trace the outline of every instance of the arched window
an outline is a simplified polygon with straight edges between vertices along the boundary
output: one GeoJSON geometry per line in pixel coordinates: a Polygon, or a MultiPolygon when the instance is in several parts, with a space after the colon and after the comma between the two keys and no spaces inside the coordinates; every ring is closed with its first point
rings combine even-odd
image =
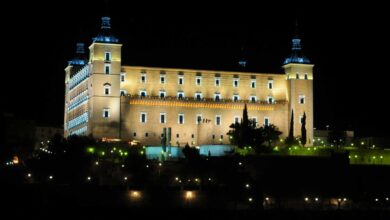
{"type": "Polygon", "coordinates": [[[105,83],[104,86],[104,95],[110,95],[111,93],[111,84],[107,83],[105,83]]]}

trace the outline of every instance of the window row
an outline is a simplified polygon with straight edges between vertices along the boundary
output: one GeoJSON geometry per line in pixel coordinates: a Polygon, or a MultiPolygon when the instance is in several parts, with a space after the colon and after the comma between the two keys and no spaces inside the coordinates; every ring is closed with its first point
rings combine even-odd
{"type": "MultiPolygon", "coordinates": [[[[184,75],[178,75],[177,81],[178,85],[183,85],[185,80],[184,79],[184,75]]],[[[233,78],[232,83],[233,87],[239,87],[240,85],[240,79],[238,78],[233,78]]],[[[202,85],[202,76],[196,76],[195,79],[195,85],[200,86],[202,85]]],[[[217,87],[221,86],[221,77],[215,77],[214,80],[214,86],[218,86],[217,87]]],[[[160,84],[166,84],[167,82],[166,76],[165,74],[161,74],[160,77],[160,84]]],[[[147,81],[147,75],[144,73],[142,73],[140,78],[140,82],[142,83],[146,83],[147,81]]],[[[274,81],[271,79],[269,79],[267,84],[267,88],[269,89],[273,89],[274,85],[274,81]]],[[[255,89],[257,84],[256,79],[251,79],[249,86],[250,87],[255,89]]],[[[123,78],[123,81],[121,80],[123,83],[124,79],[123,78]]]]}
{"type": "MultiPolygon", "coordinates": [[[[203,94],[200,92],[196,92],[194,95],[194,99],[199,100],[203,100],[203,94]]],[[[215,93],[213,98],[215,102],[216,101],[222,101],[222,95],[219,93],[215,93]]],[[[185,96],[184,92],[177,92],[176,96],[178,100],[179,99],[184,99],[185,97],[185,96]]],[[[147,91],[143,90],[142,89],[139,93],[139,96],[142,97],[146,97],[148,96],[147,91]]],[[[160,98],[164,98],[168,96],[167,95],[166,91],[162,91],[164,90],[160,91],[159,92],[159,96],[160,98]]],[[[260,99],[257,98],[257,96],[250,96],[249,99],[250,102],[256,102],[260,99]]],[[[241,100],[240,96],[238,95],[233,95],[230,100],[237,101],[241,100]]],[[[275,100],[272,96],[268,96],[266,100],[268,103],[274,103],[275,101],[275,100]]]]}
{"type": "MultiPolygon", "coordinates": [[[[195,119],[195,124],[202,124],[211,123],[213,122],[209,119],[203,118],[202,114],[196,114],[195,119]]],[[[148,121],[148,113],[144,112],[140,112],[140,117],[139,119],[140,123],[147,123],[148,121]]],[[[167,113],[160,113],[159,116],[159,123],[163,124],[167,123],[167,113]]],[[[185,122],[185,114],[181,113],[177,115],[177,123],[180,124],[184,124],[185,122]]],[[[215,115],[215,117],[214,124],[218,126],[222,124],[222,116],[220,115],[215,115]]],[[[269,117],[264,117],[263,125],[267,126],[271,123],[269,117]]],[[[241,117],[239,116],[235,116],[233,120],[233,123],[240,123],[241,117]]],[[[251,119],[255,124],[259,124],[258,123],[257,117],[252,117],[251,119]]]]}

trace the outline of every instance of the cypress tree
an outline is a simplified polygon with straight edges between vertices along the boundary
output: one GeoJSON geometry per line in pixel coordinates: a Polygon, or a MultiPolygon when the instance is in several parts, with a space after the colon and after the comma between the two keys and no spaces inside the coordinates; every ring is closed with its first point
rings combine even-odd
{"type": "Polygon", "coordinates": [[[305,112],[304,112],[302,120],[301,131],[301,142],[302,146],[306,146],[305,145],[307,141],[307,137],[306,124],[306,116],[305,112]]]}

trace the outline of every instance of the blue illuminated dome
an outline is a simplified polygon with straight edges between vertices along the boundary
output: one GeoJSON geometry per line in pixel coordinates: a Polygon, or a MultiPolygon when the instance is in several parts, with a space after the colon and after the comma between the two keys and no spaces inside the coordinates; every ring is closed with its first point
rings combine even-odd
{"type": "Polygon", "coordinates": [[[74,58],[70,61],[69,60],[69,65],[76,66],[83,66],[87,63],[87,59],[85,57],[84,43],[77,43],[76,46],[76,54],[74,58]]]}
{"type": "Polygon", "coordinates": [[[93,37],[93,42],[114,43],[118,43],[119,41],[119,39],[113,36],[111,33],[110,17],[101,17],[102,21],[101,30],[99,34],[94,38],[93,37]]]}
{"type": "Polygon", "coordinates": [[[285,65],[291,63],[297,63],[306,64],[310,64],[310,60],[304,56],[302,51],[301,44],[301,40],[297,34],[292,40],[292,51],[290,57],[287,57],[283,63],[285,65]]]}

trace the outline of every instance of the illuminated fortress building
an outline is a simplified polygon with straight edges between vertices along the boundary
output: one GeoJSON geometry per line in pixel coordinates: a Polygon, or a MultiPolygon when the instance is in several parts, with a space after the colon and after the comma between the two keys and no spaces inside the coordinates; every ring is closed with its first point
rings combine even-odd
{"type": "Polygon", "coordinates": [[[71,60],[65,70],[66,74],[65,84],[66,88],[64,124],[65,136],[74,135],[91,135],[96,138],[106,138],[130,141],[137,141],[144,145],[160,145],[164,133],[172,146],[183,146],[187,143],[195,145],[230,144],[227,134],[230,124],[241,120],[244,104],[247,104],[249,118],[256,120],[258,126],[274,124],[283,132],[282,137],[288,135],[291,113],[294,109],[294,135],[301,135],[301,128],[300,119],[306,112],[307,143],[312,146],[313,134],[313,65],[302,54],[299,36],[295,36],[292,40],[292,53],[283,63],[284,73],[261,73],[167,68],[136,66],[124,66],[121,62],[121,44],[110,32],[110,17],[103,17],[101,31],[89,47],[89,59],[83,59],[85,45],[78,43],[76,52],[78,56],[71,60]]]}

